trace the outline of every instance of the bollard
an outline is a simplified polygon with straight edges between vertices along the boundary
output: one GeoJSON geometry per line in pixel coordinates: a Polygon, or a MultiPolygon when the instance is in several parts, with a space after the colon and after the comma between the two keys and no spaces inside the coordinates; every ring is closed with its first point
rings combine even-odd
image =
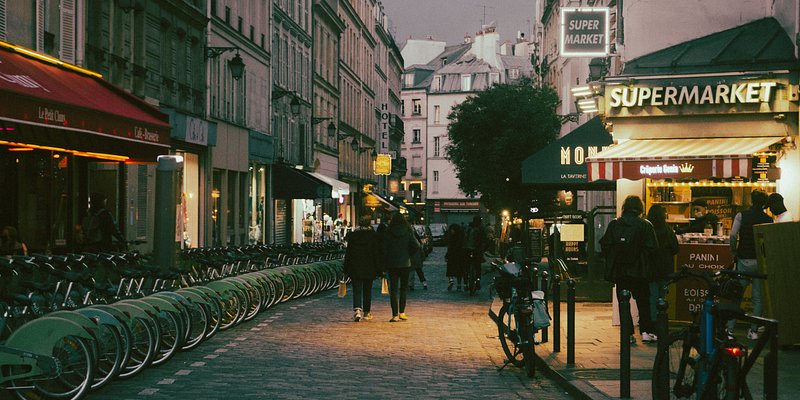
{"type": "MultiPolygon", "coordinates": [[[[668,318],[667,314],[668,304],[663,298],[659,298],[657,302],[657,322],[656,333],[658,337],[658,352],[666,352],[669,345],[669,339],[668,318]]],[[[656,392],[654,398],[664,400],[668,400],[670,396],[670,378],[669,361],[668,357],[664,357],[662,364],[654,367],[658,368],[657,383],[655,387],[656,392]]]]}
{"type": "MultiPolygon", "coordinates": [[[[547,271],[542,271],[541,286],[545,294],[545,305],[547,305],[548,297],[547,298],[548,278],[549,275],[547,271]]],[[[549,340],[549,330],[547,326],[541,330],[541,343],[547,343],[549,340]]]]}
{"type": "Polygon", "coordinates": [[[554,334],[553,343],[553,352],[560,352],[561,332],[560,301],[560,274],[555,274],[553,278],[552,296],[553,298],[553,330],[554,334]]]}
{"type": "Polygon", "coordinates": [[[632,320],[630,306],[631,293],[627,290],[622,289],[619,293],[619,298],[620,334],[620,398],[630,398],[630,384],[631,372],[630,359],[631,345],[630,338],[633,332],[632,320]]]}
{"type": "Polygon", "coordinates": [[[567,295],[567,326],[568,324],[567,333],[567,366],[574,366],[575,362],[575,279],[569,279],[567,283],[568,284],[567,295]]]}

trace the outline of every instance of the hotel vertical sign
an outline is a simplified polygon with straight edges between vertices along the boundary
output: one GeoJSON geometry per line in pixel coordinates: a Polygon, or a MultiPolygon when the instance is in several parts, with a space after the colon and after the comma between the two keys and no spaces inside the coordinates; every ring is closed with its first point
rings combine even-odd
{"type": "Polygon", "coordinates": [[[606,57],[609,53],[609,9],[600,7],[582,8],[566,7],[561,9],[560,28],[560,57],[606,57]]]}
{"type": "Polygon", "coordinates": [[[388,110],[388,103],[381,103],[380,107],[380,111],[379,130],[378,129],[379,137],[379,144],[378,153],[383,154],[389,154],[389,138],[390,118],[390,114],[388,110]]]}

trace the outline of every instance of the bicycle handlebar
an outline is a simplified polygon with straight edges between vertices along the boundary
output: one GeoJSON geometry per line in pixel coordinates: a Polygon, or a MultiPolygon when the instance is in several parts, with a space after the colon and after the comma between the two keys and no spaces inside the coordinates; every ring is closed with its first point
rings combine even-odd
{"type": "Polygon", "coordinates": [[[730,275],[740,277],[744,277],[767,280],[767,276],[768,275],[754,272],[740,271],[736,271],[729,269],[724,269],[718,270],[712,273],[704,272],[696,272],[689,270],[685,264],[681,269],[682,270],[669,274],[667,277],[667,281],[671,283],[687,277],[695,277],[704,279],[707,283],[712,284],[713,282],[713,277],[724,275],[730,275]]]}

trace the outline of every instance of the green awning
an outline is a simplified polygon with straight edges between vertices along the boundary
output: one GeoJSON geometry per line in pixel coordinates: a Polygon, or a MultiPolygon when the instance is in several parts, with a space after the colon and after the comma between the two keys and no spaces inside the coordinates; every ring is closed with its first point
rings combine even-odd
{"type": "Polygon", "coordinates": [[[332,186],[312,176],[308,173],[292,167],[280,164],[276,164],[272,166],[273,194],[274,198],[283,199],[320,199],[331,198],[332,186]]]}

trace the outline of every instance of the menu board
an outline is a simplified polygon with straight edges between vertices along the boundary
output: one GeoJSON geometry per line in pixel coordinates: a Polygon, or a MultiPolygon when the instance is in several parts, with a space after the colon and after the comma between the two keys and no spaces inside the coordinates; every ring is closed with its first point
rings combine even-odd
{"type": "MultiPolygon", "coordinates": [[[[675,266],[679,269],[685,266],[692,272],[713,272],[724,268],[728,268],[734,263],[729,244],[690,243],[680,243],[675,266]]],[[[670,290],[676,289],[676,301],[675,314],[676,320],[689,321],[693,319],[693,312],[699,311],[703,301],[708,292],[708,288],[706,282],[700,279],[689,278],[678,281],[670,290]]]]}
{"type": "Polygon", "coordinates": [[[539,228],[529,228],[529,237],[530,255],[533,257],[544,257],[543,229],[539,228]]]}

